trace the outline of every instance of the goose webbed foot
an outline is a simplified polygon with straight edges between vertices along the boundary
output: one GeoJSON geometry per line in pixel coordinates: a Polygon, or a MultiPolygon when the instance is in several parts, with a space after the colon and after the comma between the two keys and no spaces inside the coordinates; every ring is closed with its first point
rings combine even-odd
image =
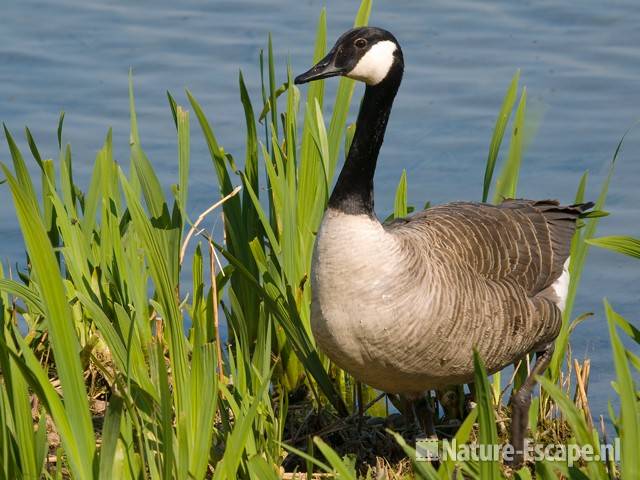
{"type": "Polygon", "coordinates": [[[544,373],[551,360],[554,349],[554,344],[550,343],[542,351],[537,353],[534,366],[525,381],[520,388],[511,398],[512,411],[511,428],[511,443],[514,450],[514,454],[511,466],[515,469],[519,469],[524,463],[524,442],[527,431],[528,425],[529,410],[531,402],[531,397],[533,389],[537,383],[535,377],[544,373]]]}

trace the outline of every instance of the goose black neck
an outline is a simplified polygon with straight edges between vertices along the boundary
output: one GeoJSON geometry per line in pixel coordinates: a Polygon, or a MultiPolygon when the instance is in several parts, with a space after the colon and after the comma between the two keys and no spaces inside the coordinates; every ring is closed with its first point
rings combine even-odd
{"type": "Polygon", "coordinates": [[[383,140],[391,108],[402,78],[403,69],[401,64],[396,63],[389,72],[386,78],[377,85],[367,85],[358,115],[355,133],[346,160],[329,201],[329,207],[345,213],[355,215],[364,214],[374,217],[374,209],[373,180],[378,156],[383,140]]]}

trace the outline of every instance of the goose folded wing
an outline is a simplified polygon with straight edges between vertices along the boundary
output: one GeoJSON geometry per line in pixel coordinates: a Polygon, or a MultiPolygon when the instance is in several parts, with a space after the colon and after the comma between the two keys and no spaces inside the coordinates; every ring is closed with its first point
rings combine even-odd
{"type": "Polygon", "coordinates": [[[569,256],[572,237],[580,214],[593,205],[588,203],[561,207],[555,200],[505,200],[501,205],[478,203],[456,202],[435,207],[408,217],[390,222],[384,226],[389,232],[399,236],[408,247],[433,252],[442,252],[453,261],[457,261],[481,275],[496,281],[510,281],[518,284],[532,297],[550,286],[562,275],[564,265],[569,256]]]}

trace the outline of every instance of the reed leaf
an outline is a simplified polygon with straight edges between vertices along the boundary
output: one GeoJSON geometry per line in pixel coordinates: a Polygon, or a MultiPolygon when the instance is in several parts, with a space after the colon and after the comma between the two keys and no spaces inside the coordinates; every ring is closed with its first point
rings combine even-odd
{"type": "Polygon", "coordinates": [[[23,195],[25,201],[31,202],[34,212],[41,216],[40,208],[38,204],[34,186],[30,174],[19,149],[7,127],[3,124],[4,132],[12,159],[16,177],[16,182],[21,188],[23,195]]]}
{"type": "Polygon", "coordinates": [[[190,151],[190,136],[189,113],[180,106],[176,106],[175,116],[178,136],[178,154],[179,178],[177,202],[182,213],[182,220],[180,223],[180,231],[184,228],[186,217],[189,187],[190,151]]]}
{"type": "Polygon", "coordinates": [[[120,169],[120,180],[127,202],[135,228],[143,243],[150,270],[160,301],[165,316],[164,321],[169,330],[169,344],[170,358],[174,381],[174,398],[176,410],[179,415],[186,411],[189,401],[189,396],[187,388],[187,380],[188,376],[185,341],[182,326],[182,316],[179,311],[175,294],[177,285],[176,280],[171,277],[169,263],[177,264],[177,252],[168,262],[166,248],[163,241],[162,230],[155,229],[145,214],[132,187],[120,169]]]}
{"type": "MultiPolygon", "coordinates": [[[[589,428],[583,414],[560,388],[549,379],[543,376],[539,376],[538,380],[547,393],[551,396],[560,410],[569,425],[574,436],[577,444],[581,446],[585,445],[589,445],[593,446],[595,453],[599,455],[599,442],[594,437],[593,433],[589,428]]],[[[589,473],[588,478],[595,479],[605,479],[607,476],[602,463],[598,462],[587,462],[587,469],[589,473]]]]}
{"type": "Polygon", "coordinates": [[[402,218],[408,215],[407,203],[407,180],[406,169],[403,169],[396,191],[394,205],[394,218],[402,218]]]}
{"type": "MultiPolygon", "coordinates": [[[[13,461],[7,466],[16,472],[20,472],[23,478],[39,478],[44,462],[44,452],[38,452],[37,436],[34,430],[31,403],[27,383],[23,377],[16,360],[10,353],[18,351],[10,333],[10,327],[2,322],[3,337],[0,341],[0,365],[2,372],[3,387],[6,387],[6,403],[4,423],[1,429],[7,429],[7,437],[2,443],[8,456],[8,450],[12,450],[13,461]],[[11,342],[11,348],[6,344],[11,342]]],[[[45,412],[40,412],[43,417],[45,412]]],[[[10,460],[6,459],[7,465],[10,460]]]]}
{"type": "Polygon", "coordinates": [[[635,447],[640,441],[640,405],[638,401],[636,386],[629,365],[625,349],[614,326],[627,321],[613,310],[609,303],[605,298],[604,306],[607,319],[616,375],[616,383],[618,387],[618,393],[620,400],[620,416],[617,423],[617,427],[620,438],[621,450],[620,460],[621,468],[621,478],[638,478],[640,474],[640,458],[635,447]]]}
{"type": "MultiPolygon", "coordinates": [[[[354,81],[345,77],[341,77],[335,99],[333,111],[328,131],[329,147],[330,155],[328,169],[330,178],[332,178],[335,171],[343,133],[347,118],[355,85],[354,81]]],[[[370,16],[372,5],[371,0],[363,0],[360,5],[353,27],[363,26],[367,24],[370,16]]]]}
{"type": "Polygon", "coordinates": [[[491,140],[487,161],[485,168],[482,201],[487,202],[489,191],[491,185],[496,162],[507,124],[517,97],[518,86],[520,74],[520,70],[517,70],[512,79],[504,97],[503,102],[498,115],[491,140]]]}
{"type": "MultiPolygon", "coordinates": [[[[475,378],[474,384],[476,389],[475,394],[475,398],[478,406],[479,432],[479,444],[486,446],[498,445],[498,440],[495,417],[495,409],[491,387],[489,383],[486,370],[478,352],[474,350],[473,355],[475,378]]],[[[485,479],[497,479],[501,478],[498,461],[495,459],[480,462],[480,478],[485,479]]]]}
{"type": "Polygon", "coordinates": [[[604,237],[588,239],[586,241],[587,244],[596,246],[627,255],[640,260],[640,240],[633,237],[621,235],[613,235],[604,237]]]}
{"type": "Polygon", "coordinates": [[[319,437],[315,437],[314,442],[315,444],[335,471],[340,479],[349,480],[357,480],[357,475],[352,465],[347,465],[338,455],[334,450],[319,437]]]}
{"type": "Polygon", "coordinates": [[[438,474],[430,463],[416,460],[416,451],[410,446],[407,443],[401,435],[392,431],[387,431],[392,435],[408,457],[411,459],[414,471],[420,479],[429,480],[438,480],[438,474]]]}
{"type": "Polygon", "coordinates": [[[504,199],[515,198],[523,150],[523,137],[525,125],[527,91],[523,88],[519,103],[515,114],[509,150],[507,158],[501,173],[496,181],[493,203],[501,203],[504,199]]]}
{"type": "Polygon", "coordinates": [[[109,401],[109,405],[105,417],[102,432],[102,440],[100,449],[99,464],[99,480],[109,480],[115,477],[118,467],[119,459],[116,457],[118,445],[118,440],[120,432],[120,428],[123,412],[123,402],[121,398],[116,395],[112,395],[109,401]]]}
{"type": "MultiPolygon", "coordinates": [[[[75,413],[68,418],[72,435],[61,435],[72,468],[78,478],[91,478],[91,464],[95,449],[95,443],[80,361],[78,355],[79,349],[78,338],[73,326],[69,321],[71,315],[60,270],[30,189],[24,182],[20,183],[11,173],[5,165],[1,164],[2,169],[9,183],[13,197],[17,215],[34,272],[37,276],[48,323],[51,345],[55,357],[57,370],[63,390],[66,408],[75,413]]],[[[38,382],[45,381],[39,377],[38,382]]]]}
{"type": "MultiPolygon", "coordinates": [[[[569,339],[570,320],[577,291],[586,259],[589,245],[587,241],[592,238],[595,234],[600,217],[585,219],[585,227],[578,230],[573,239],[570,252],[569,270],[570,280],[565,305],[561,330],[556,340],[554,352],[548,371],[548,375],[554,382],[558,381],[565,356],[569,339]]],[[[605,204],[611,179],[615,170],[615,166],[624,140],[629,131],[628,129],[617,144],[605,178],[602,183],[600,192],[594,206],[594,210],[602,210],[605,204]]],[[[585,173],[580,180],[576,197],[576,201],[583,201],[587,178],[585,173]]]]}
{"type": "MultiPolygon", "coordinates": [[[[474,408],[467,416],[454,435],[454,439],[458,444],[462,444],[468,442],[470,436],[478,416],[478,409],[474,408]]],[[[438,477],[442,480],[447,480],[454,477],[456,474],[455,461],[448,456],[441,464],[438,470],[438,477]]]]}

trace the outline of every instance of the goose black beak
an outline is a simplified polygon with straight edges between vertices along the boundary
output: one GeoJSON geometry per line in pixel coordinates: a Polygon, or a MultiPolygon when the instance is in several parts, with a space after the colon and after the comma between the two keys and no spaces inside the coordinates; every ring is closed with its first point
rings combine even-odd
{"type": "Polygon", "coordinates": [[[344,69],[336,67],[334,63],[334,53],[332,50],[331,52],[305,73],[297,76],[294,81],[295,84],[301,84],[330,77],[342,75],[345,73],[344,69]]]}

